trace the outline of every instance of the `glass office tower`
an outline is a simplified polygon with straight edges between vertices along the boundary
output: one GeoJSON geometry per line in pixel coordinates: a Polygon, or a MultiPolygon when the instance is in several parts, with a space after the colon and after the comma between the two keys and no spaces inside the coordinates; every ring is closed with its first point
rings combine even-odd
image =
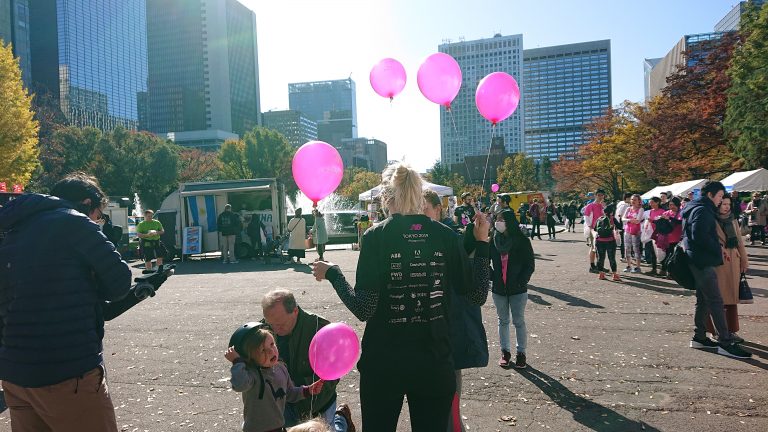
{"type": "Polygon", "coordinates": [[[146,30],[145,0],[35,0],[29,2],[31,61],[32,81],[36,88],[47,91],[58,100],[62,111],[71,125],[83,127],[89,126],[108,131],[119,125],[132,129],[138,128],[139,107],[138,102],[140,93],[146,91],[147,75],[146,30]]]}
{"type": "Polygon", "coordinates": [[[594,119],[603,115],[611,105],[610,40],[596,41],[524,50],[524,72],[525,130],[525,150],[528,156],[538,159],[549,158],[553,160],[562,154],[572,152],[584,142],[584,127],[594,119]]]}

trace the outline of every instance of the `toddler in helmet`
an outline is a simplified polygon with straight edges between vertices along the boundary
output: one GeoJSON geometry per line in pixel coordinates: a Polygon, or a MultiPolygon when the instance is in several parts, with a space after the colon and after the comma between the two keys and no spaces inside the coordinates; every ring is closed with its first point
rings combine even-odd
{"type": "Polygon", "coordinates": [[[231,385],[233,390],[243,394],[244,414],[243,432],[262,432],[280,430],[284,427],[284,411],[286,402],[295,402],[309,396],[318,394],[322,389],[323,381],[319,380],[308,386],[294,386],[284,363],[278,361],[278,349],[273,335],[268,326],[260,323],[248,323],[237,330],[230,340],[230,345],[225,354],[225,358],[231,362],[231,385]]]}

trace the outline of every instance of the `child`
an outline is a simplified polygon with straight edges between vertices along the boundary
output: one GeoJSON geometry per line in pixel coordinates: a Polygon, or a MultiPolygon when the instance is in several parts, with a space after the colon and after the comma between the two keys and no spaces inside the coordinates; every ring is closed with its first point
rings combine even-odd
{"type": "Polygon", "coordinates": [[[229,347],[225,353],[225,358],[231,362],[231,384],[234,391],[243,393],[244,413],[243,432],[264,432],[280,430],[284,427],[284,411],[286,402],[295,402],[309,396],[318,394],[322,389],[323,381],[319,380],[308,386],[295,387],[284,363],[278,361],[278,349],[273,335],[267,326],[257,324],[242,337],[242,343],[236,343],[229,347]],[[238,351],[244,354],[243,358],[238,351]]]}
{"type": "Polygon", "coordinates": [[[595,227],[596,235],[596,247],[598,254],[598,261],[597,266],[599,270],[599,279],[604,280],[606,279],[604,263],[607,254],[613,276],[613,281],[621,282],[617,269],[616,256],[616,232],[618,228],[618,224],[615,220],[614,216],[615,208],[612,204],[604,209],[604,215],[599,218],[595,227]]]}

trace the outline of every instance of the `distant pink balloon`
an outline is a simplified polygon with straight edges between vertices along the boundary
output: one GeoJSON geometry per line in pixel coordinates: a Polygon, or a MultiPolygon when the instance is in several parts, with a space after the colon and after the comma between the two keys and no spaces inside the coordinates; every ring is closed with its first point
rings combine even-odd
{"type": "Polygon", "coordinates": [[[337,150],[329,144],[321,141],[310,141],[300,147],[292,160],[292,173],[298,187],[316,206],[317,202],[329,195],[337,188],[343,178],[343,164],[342,159],[337,150]]]}
{"type": "Polygon", "coordinates": [[[499,185],[494,183],[494,184],[491,185],[491,191],[494,192],[494,193],[499,191],[499,185]]]}
{"type": "Polygon", "coordinates": [[[351,371],[360,357],[360,342],[354,330],[349,325],[342,323],[331,323],[319,330],[312,339],[309,349],[309,359],[312,370],[322,379],[328,381],[339,379],[351,371]]]}
{"type": "Polygon", "coordinates": [[[381,96],[392,99],[402,91],[405,86],[407,79],[405,70],[401,63],[394,59],[390,58],[385,58],[375,65],[372,69],[369,76],[371,85],[375,92],[381,96]]]}
{"type": "Polygon", "coordinates": [[[450,109],[450,104],[458,94],[462,83],[462,73],[459,65],[453,57],[444,53],[436,53],[427,57],[420,67],[417,74],[417,80],[418,86],[423,95],[429,100],[450,109]]]}
{"type": "Polygon", "coordinates": [[[519,103],[520,97],[520,89],[515,79],[507,73],[501,72],[494,72],[482,79],[478,85],[476,92],[476,104],[480,114],[494,125],[510,116],[516,109],[519,103]]]}

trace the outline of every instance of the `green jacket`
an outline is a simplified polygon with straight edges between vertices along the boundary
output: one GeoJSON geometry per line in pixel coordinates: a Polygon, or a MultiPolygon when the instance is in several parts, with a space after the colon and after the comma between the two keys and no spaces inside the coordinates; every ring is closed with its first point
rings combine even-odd
{"type": "MultiPolygon", "coordinates": [[[[305,311],[299,307],[297,322],[289,338],[289,356],[290,364],[287,365],[290,376],[296,386],[309,385],[319,378],[314,373],[309,362],[309,346],[316,332],[330,322],[324,318],[305,311]]],[[[339,380],[324,382],[321,393],[316,396],[314,402],[309,398],[291,404],[300,420],[303,421],[316,416],[327,409],[336,399],[336,386],[339,380]],[[314,413],[310,416],[310,404],[314,413]]]]}

